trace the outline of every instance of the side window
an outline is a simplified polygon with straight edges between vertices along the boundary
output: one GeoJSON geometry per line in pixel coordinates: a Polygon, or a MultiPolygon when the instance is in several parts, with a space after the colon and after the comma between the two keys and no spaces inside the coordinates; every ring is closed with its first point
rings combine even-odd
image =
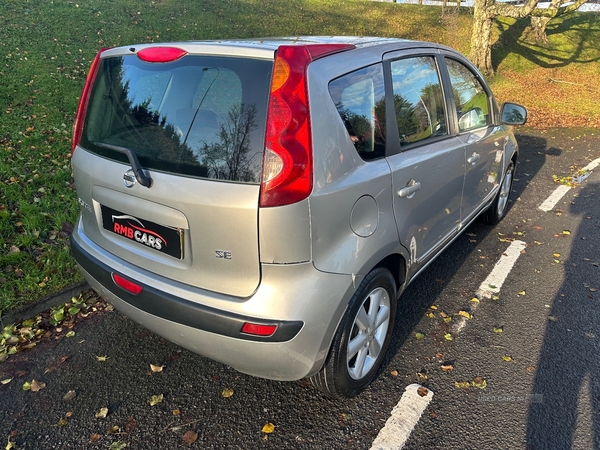
{"type": "Polygon", "coordinates": [[[446,113],[441,85],[434,56],[423,56],[391,61],[391,68],[395,114],[401,146],[419,142],[432,137],[447,135],[446,113]]]}
{"type": "Polygon", "coordinates": [[[329,91],[342,120],[359,155],[365,160],[372,160],[385,156],[385,93],[382,68],[381,64],[376,64],[345,75],[330,82],[329,91]]]}
{"type": "Polygon", "coordinates": [[[490,125],[491,121],[489,106],[490,103],[486,92],[474,74],[468,68],[458,61],[446,58],[446,63],[450,77],[452,88],[459,124],[459,131],[463,132],[490,125]]]}

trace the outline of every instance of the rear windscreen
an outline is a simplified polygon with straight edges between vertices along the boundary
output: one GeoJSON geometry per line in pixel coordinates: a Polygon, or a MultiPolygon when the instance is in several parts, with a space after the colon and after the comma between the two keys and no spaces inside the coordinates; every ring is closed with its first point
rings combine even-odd
{"type": "Polygon", "coordinates": [[[143,168],[194,177],[250,183],[260,183],[262,154],[264,147],[265,125],[272,61],[226,57],[188,56],[170,63],[147,63],[132,55],[103,59],[93,86],[80,145],[86,149],[102,156],[128,164],[127,156],[106,148],[102,144],[128,148],[135,152],[143,168]]]}

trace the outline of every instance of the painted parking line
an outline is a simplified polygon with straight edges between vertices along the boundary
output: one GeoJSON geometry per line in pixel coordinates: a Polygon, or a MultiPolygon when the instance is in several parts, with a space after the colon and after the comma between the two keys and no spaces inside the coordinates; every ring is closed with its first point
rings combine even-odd
{"type": "MultiPolygon", "coordinates": [[[[566,185],[562,185],[557,187],[553,193],[539,206],[539,209],[545,212],[551,211],[561,198],[572,188],[566,185]]],[[[589,163],[589,164],[582,169],[582,171],[588,173],[580,178],[580,182],[581,181],[589,176],[589,172],[593,171],[595,169],[600,165],[600,158],[597,158],[589,163]]]]}
{"type": "Polygon", "coordinates": [[[488,276],[481,284],[476,294],[479,299],[489,299],[498,294],[503,284],[514,265],[521,254],[522,250],[526,248],[527,244],[525,242],[518,240],[514,240],[510,245],[497,262],[492,271],[488,276]]]}
{"type": "Polygon", "coordinates": [[[551,211],[561,198],[571,189],[570,186],[560,185],[555,190],[539,207],[539,209],[545,212],[551,211]]]}
{"type": "Polygon", "coordinates": [[[394,408],[384,427],[380,430],[379,434],[373,442],[370,450],[397,450],[403,447],[420,418],[433,397],[433,392],[417,384],[412,384],[406,387],[405,391],[397,405],[394,408]],[[421,387],[421,394],[427,393],[423,397],[418,393],[421,387]]]}
{"type": "MultiPolygon", "coordinates": [[[[499,293],[504,282],[514,266],[521,253],[526,247],[526,243],[519,240],[514,240],[508,247],[497,262],[492,270],[485,280],[481,284],[475,295],[479,299],[490,299],[499,293]]],[[[455,335],[459,334],[465,326],[468,320],[464,317],[460,316],[453,320],[452,334],[455,335]]],[[[471,303],[469,308],[472,315],[477,308],[478,303],[471,303]]]]}
{"type": "Polygon", "coordinates": [[[600,165],[600,158],[597,158],[591,162],[585,167],[581,170],[586,171],[591,171],[595,169],[596,167],[600,165]]]}

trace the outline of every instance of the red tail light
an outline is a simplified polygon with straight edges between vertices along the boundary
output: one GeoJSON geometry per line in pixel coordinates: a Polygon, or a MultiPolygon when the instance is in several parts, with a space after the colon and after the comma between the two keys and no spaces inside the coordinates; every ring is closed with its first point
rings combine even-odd
{"type": "Polygon", "coordinates": [[[112,277],[115,283],[116,284],[123,289],[137,296],[143,289],[143,287],[131,281],[126,279],[115,273],[112,273],[112,277]]]}
{"type": "Polygon", "coordinates": [[[260,199],[260,206],[266,207],[279,206],[294,203],[306,198],[312,190],[312,147],[306,72],[309,64],[314,60],[332,53],[355,48],[352,44],[310,44],[312,45],[280,46],[277,51],[274,64],[267,118],[266,136],[260,199]]]}
{"type": "Polygon", "coordinates": [[[73,127],[71,152],[73,153],[80,140],[83,128],[84,121],[92,85],[98,70],[101,53],[108,48],[103,48],[96,55],[90,67],[84,87],[79,102],[73,127]]]}

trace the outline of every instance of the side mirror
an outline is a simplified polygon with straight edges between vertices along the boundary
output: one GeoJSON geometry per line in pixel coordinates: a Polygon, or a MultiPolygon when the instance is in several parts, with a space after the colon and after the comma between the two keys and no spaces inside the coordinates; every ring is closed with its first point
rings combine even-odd
{"type": "Polygon", "coordinates": [[[527,120],[527,109],[523,106],[517,104],[511,103],[505,103],[502,105],[501,120],[504,124],[513,126],[520,125],[524,125],[527,120]]]}

